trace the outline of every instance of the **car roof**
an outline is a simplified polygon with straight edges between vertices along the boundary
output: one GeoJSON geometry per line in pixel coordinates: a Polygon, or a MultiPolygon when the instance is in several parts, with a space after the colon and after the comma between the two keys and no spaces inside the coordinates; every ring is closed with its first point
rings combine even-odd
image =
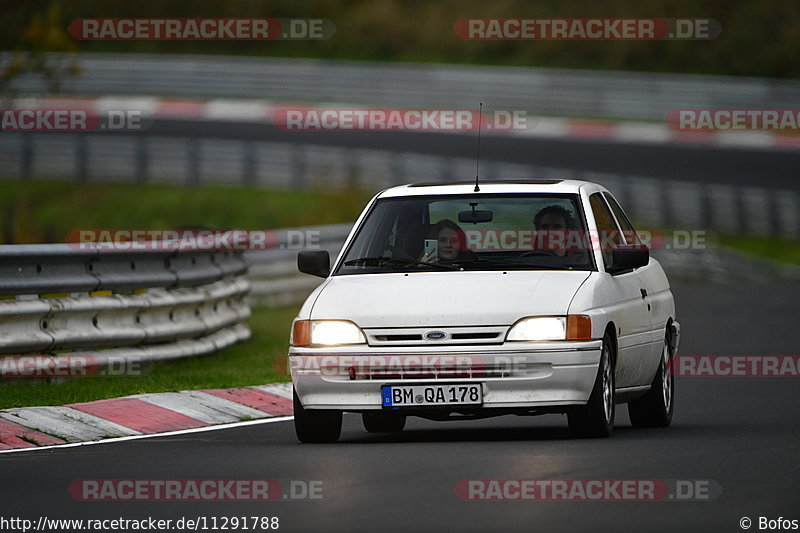
{"type": "MultiPolygon", "coordinates": [[[[590,185],[592,189],[597,188],[603,190],[601,186],[590,182],[578,180],[542,179],[514,180],[496,180],[484,179],[479,182],[480,193],[495,194],[512,193],[570,193],[577,194],[582,186],[590,185]]],[[[414,183],[393,187],[382,192],[377,196],[381,198],[407,196],[467,194],[474,193],[475,181],[428,182],[414,183]]]]}

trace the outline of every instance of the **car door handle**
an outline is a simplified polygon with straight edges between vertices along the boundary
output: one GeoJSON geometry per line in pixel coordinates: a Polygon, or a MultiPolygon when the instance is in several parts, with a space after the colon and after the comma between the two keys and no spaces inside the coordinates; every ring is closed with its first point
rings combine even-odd
{"type": "Polygon", "coordinates": [[[643,288],[640,289],[641,296],[643,299],[646,298],[647,294],[647,291],[643,288]]]}

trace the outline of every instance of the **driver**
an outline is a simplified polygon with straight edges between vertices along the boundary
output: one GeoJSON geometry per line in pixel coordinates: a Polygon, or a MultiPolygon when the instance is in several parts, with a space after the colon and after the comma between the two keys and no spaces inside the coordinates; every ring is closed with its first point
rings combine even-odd
{"type": "Polygon", "coordinates": [[[550,205],[541,209],[534,217],[533,221],[535,229],[534,234],[534,249],[551,252],[555,255],[577,260],[583,257],[581,250],[575,250],[570,233],[575,230],[574,219],[569,211],[560,205],[550,205]]]}

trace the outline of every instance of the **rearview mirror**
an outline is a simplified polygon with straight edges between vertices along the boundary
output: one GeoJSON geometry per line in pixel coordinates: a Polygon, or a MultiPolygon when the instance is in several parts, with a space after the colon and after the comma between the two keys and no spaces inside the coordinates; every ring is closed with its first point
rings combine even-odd
{"type": "Polygon", "coordinates": [[[644,244],[634,244],[632,245],[620,245],[612,250],[612,260],[613,264],[606,270],[610,273],[614,274],[635,269],[649,264],[649,249],[644,244]]]}
{"type": "Polygon", "coordinates": [[[297,258],[297,264],[300,272],[324,278],[327,278],[330,273],[330,258],[327,250],[314,250],[310,251],[299,251],[297,258]]]}
{"type": "Polygon", "coordinates": [[[458,212],[458,221],[461,223],[474,223],[472,224],[489,222],[493,220],[493,212],[489,210],[468,210],[458,212]]]}

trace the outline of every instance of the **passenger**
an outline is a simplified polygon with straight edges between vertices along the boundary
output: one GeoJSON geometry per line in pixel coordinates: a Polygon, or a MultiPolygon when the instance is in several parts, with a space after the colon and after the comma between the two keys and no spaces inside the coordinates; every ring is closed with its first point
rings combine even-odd
{"type": "Polygon", "coordinates": [[[467,242],[465,232],[454,222],[448,219],[442,219],[432,227],[428,238],[437,241],[437,248],[424,252],[420,260],[424,262],[434,262],[441,261],[445,262],[466,261],[470,261],[475,259],[474,255],[467,247],[467,242]]]}

